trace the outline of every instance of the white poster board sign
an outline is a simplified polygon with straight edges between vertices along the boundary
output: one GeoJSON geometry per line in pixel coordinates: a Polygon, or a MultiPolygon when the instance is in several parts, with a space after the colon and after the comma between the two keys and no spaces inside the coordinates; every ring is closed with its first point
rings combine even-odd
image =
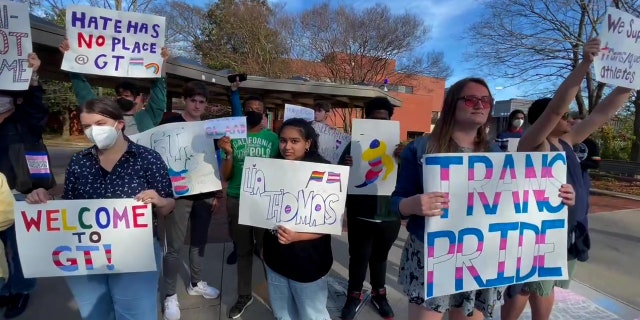
{"type": "Polygon", "coordinates": [[[353,162],[350,175],[348,194],[353,194],[376,195],[390,195],[395,188],[397,173],[397,160],[394,158],[393,153],[396,147],[400,142],[400,125],[398,121],[362,119],[353,119],[352,132],[351,155],[353,162]]]}
{"type": "Polygon", "coordinates": [[[232,139],[247,139],[247,133],[246,116],[240,116],[238,117],[229,117],[212,119],[205,121],[205,131],[208,137],[214,139],[219,139],[223,137],[227,136],[232,139]]]}
{"type": "Polygon", "coordinates": [[[596,81],[637,90],[640,89],[640,34],[637,29],[640,22],[640,18],[634,16],[630,14],[612,7],[606,9],[607,10],[600,28],[601,50],[600,54],[594,59],[594,66],[596,81]]]}
{"type": "Polygon", "coordinates": [[[47,277],[113,273],[143,272],[156,270],[154,249],[152,213],[151,206],[131,199],[102,199],[98,200],[66,200],[50,201],[45,204],[31,205],[23,201],[16,202],[15,211],[15,224],[18,247],[22,267],[25,277],[47,277]]]}
{"type": "Polygon", "coordinates": [[[239,223],[268,229],[272,229],[279,224],[294,231],[340,235],[342,231],[342,217],[345,209],[346,189],[349,173],[349,167],[300,161],[247,157],[244,164],[240,197],[240,212],[239,223]]]}
{"type": "Polygon", "coordinates": [[[213,138],[207,137],[204,129],[205,121],[197,122],[182,122],[165,124],[129,137],[132,141],[157,151],[162,157],[169,168],[169,174],[171,178],[175,197],[199,194],[223,189],[222,187],[213,138]]]}
{"type": "Polygon", "coordinates": [[[327,160],[334,164],[338,163],[340,157],[347,146],[351,141],[351,137],[349,134],[342,132],[323,123],[314,121],[312,125],[319,137],[318,140],[319,153],[327,160]]]}
{"type": "Polygon", "coordinates": [[[437,154],[427,155],[423,160],[423,181],[425,193],[437,191],[448,194],[449,206],[440,217],[425,218],[425,289],[427,298],[480,289],[541,280],[567,279],[567,208],[558,196],[560,187],[566,180],[566,158],[563,152],[544,153],[501,153],[437,154]]]}
{"type": "Polygon", "coordinates": [[[517,149],[520,138],[507,138],[508,141],[507,144],[508,145],[507,150],[509,152],[517,152],[517,149]]]}
{"type": "Polygon", "coordinates": [[[63,70],[80,73],[135,78],[160,78],[163,62],[160,51],[165,44],[165,17],[130,12],[110,10],[87,6],[72,5],[66,7],[66,33],[69,40],[70,50],[65,53],[61,68],[63,70]]]}
{"type": "Polygon", "coordinates": [[[32,52],[32,43],[29,12],[29,8],[28,4],[22,3],[0,1],[0,34],[3,40],[0,44],[1,61],[0,64],[0,90],[27,90],[29,85],[32,74],[32,69],[28,67],[28,54],[32,52]]]}
{"type": "Polygon", "coordinates": [[[315,118],[315,112],[313,109],[305,107],[294,105],[289,104],[285,104],[284,121],[293,118],[301,118],[308,121],[313,121],[315,118]]]}

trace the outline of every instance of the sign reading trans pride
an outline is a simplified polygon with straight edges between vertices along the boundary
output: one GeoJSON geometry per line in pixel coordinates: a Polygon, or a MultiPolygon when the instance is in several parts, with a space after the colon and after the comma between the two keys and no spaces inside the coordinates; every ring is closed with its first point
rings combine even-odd
{"type": "Polygon", "coordinates": [[[541,280],[567,279],[567,209],[559,196],[559,189],[566,181],[566,158],[564,152],[546,153],[506,153],[438,154],[425,155],[424,161],[423,180],[425,192],[443,192],[449,195],[449,208],[443,210],[442,216],[426,218],[425,239],[425,289],[427,298],[460,292],[541,280]]]}

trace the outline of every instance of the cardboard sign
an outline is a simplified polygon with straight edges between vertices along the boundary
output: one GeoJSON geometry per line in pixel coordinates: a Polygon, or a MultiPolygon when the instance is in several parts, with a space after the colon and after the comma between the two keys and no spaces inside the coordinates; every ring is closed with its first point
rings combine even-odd
{"type": "Polygon", "coordinates": [[[335,234],[340,235],[342,231],[342,217],[345,209],[346,191],[346,186],[349,176],[349,167],[316,163],[251,157],[246,157],[244,165],[240,198],[240,212],[239,223],[269,229],[282,225],[294,231],[305,232],[335,234]]]}
{"type": "Polygon", "coordinates": [[[131,199],[102,199],[98,200],[76,200],[50,201],[45,204],[31,205],[23,201],[15,202],[15,224],[18,246],[23,271],[26,278],[39,277],[68,276],[94,274],[140,272],[156,270],[153,237],[153,226],[151,206],[131,199]]]}
{"type": "Polygon", "coordinates": [[[308,121],[313,121],[315,118],[315,112],[313,109],[305,107],[294,105],[289,104],[285,104],[284,121],[293,118],[301,118],[308,121]]]}
{"type": "Polygon", "coordinates": [[[442,216],[425,218],[425,289],[427,298],[467,291],[541,280],[567,279],[567,208],[558,197],[560,186],[566,182],[566,158],[563,152],[543,153],[484,153],[462,154],[429,154],[423,160],[423,180],[425,193],[437,191],[447,193],[449,197],[449,208],[443,210],[442,216]]]}
{"type": "Polygon", "coordinates": [[[610,7],[604,17],[603,22],[600,28],[600,35],[602,48],[600,54],[595,58],[594,65],[596,81],[628,88],[636,90],[640,89],[640,32],[638,32],[638,25],[640,25],[640,18],[634,16],[618,9],[610,7]]]}
{"type": "Polygon", "coordinates": [[[312,125],[318,135],[318,141],[319,153],[327,160],[334,164],[337,164],[346,147],[351,141],[351,137],[349,134],[342,132],[322,123],[313,121],[312,125]]]}
{"type": "Polygon", "coordinates": [[[377,195],[391,195],[395,187],[397,175],[397,161],[392,154],[400,141],[400,126],[398,121],[359,119],[354,119],[353,124],[351,150],[351,155],[353,160],[353,164],[351,170],[348,194],[354,194],[377,195]]]}
{"type": "Polygon", "coordinates": [[[32,43],[29,12],[29,5],[24,3],[10,2],[0,1],[0,36],[2,39],[0,46],[0,90],[27,90],[29,85],[32,74],[32,69],[28,67],[28,54],[32,52],[32,43]]]}
{"type": "Polygon", "coordinates": [[[207,136],[204,129],[205,121],[196,122],[182,122],[165,124],[129,137],[132,141],[157,151],[162,157],[169,168],[169,173],[173,186],[174,196],[179,197],[204,193],[222,189],[217,158],[213,139],[207,136]]]}
{"type": "Polygon", "coordinates": [[[247,139],[247,132],[246,117],[242,116],[240,117],[229,117],[212,119],[205,121],[205,131],[208,137],[215,139],[219,139],[226,136],[230,137],[232,139],[247,139]]]}
{"type": "Polygon", "coordinates": [[[137,78],[154,78],[161,77],[161,69],[163,62],[161,55],[161,50],[165,42],[165,18],[152,15],[110,10],[86,6],[67,6],[66,11],[66,30],[70,46],[70,50],[65,53],[61,68],[63,70],[80,73],[137,78]]]}

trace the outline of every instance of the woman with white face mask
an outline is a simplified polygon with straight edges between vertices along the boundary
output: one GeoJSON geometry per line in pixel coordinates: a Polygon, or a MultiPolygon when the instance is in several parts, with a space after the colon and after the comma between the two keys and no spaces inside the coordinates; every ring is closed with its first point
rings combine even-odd
{"type": "Polygon", "coordinates": [[[525,114],[522,110],[516,109],[511,112],[508,117],[509,125],[508,129],[498,134],[497,138],[500,139],[517,138],[521,138],[523,134],[523,127],[525,119],[525,114]]]}
{"type": "MultiPolygon", "coordinates": [[[[89,101],[80,107],[80,120],[86,136],[95,145],[75,154],[70,161],[66,173],[63,199],[68,200],[91,199],[134,199],[152,205],[153,213],[156,261],[159,271],[160,267],[161,252],[157,239],[157,215],[168,215],[173,209],[175,204],[168,169],[160,154],[153,150],[133,142],[123,134],[124,121],[122,111],[112,99],[95,99],[89,101]]],[[[118,319],[137,319],[146,320],[157,319],[157,310],[158,271],[147,272],[70,276],[65,279],[75,298],[82,318],[95,320],[118,319]]],[[[27,195],[26,202],[33,204],[44,203],[52,198],[45,189],[38,189],[27,195]]]]}

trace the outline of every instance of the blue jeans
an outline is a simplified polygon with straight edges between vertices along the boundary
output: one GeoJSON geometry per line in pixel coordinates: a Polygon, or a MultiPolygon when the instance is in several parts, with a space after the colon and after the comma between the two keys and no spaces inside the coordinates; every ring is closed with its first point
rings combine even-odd
{"type": "MultiPolygon", "coordinates": [[[[158,311],[158,283],[159,271],[111,274],[75,276],[64,277],[78,305],[82,319],[99,320],[156,320],[158,311]]],[[[161,252],[159,244],[155,240],[156,266],[160,265],[159,253],[161,252]]]]}
{"type": "Polygon", "coordinates": [[[21,293],[31,293],[34,289],[36,285],[36,278],[25,278],[23,273],[17,246],[15,226],[13,225],[0,233],[0,238],[4,245],[6,256],[9,266],[9,278],[0,291],[0,295],[7,295],[21,293]]]}
{"type": "Polygon", "coordinates": [[[331,320],[327,307],[328,292],[327,281],[325,277],[310,283],[302,283],[291,280],[281,275],[266,267],[268,284],[269,295],[274,317],[278,320],[331,320]]]}

